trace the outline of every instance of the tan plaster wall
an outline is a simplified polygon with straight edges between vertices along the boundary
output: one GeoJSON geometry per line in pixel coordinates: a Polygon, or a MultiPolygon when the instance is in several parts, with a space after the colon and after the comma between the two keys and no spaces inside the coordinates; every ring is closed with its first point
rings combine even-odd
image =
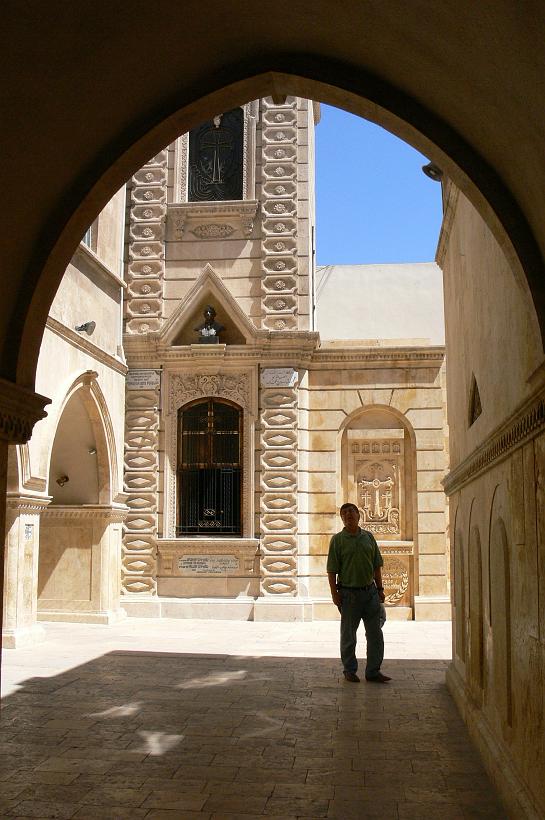
{"type": "Polygon", "coordinates": [[[372,364],[343,363],[340,355],[337,367],[311,366],[299,388],[299,418],[298,529],[300,588],[313,596],[329,597],[325,566],[330,536],[342,528],[337,509],[345,499],[341,483],[341,430],[367,409],[365,427],[406,427],[413,441],[414,483],[412,475],[407,475],[410,497],[414,498],[414,506],[409,511],[408,530],[415,543],[415,595],[444,596],[448,593],[448,580],[445,499],[440,482],[446,473],[441,365],[416,367],[411,364],[404,370],[386,363],[372,364]],[[420,542],[425,558],[421,558],[420,542]],[[374,406],[378,412],[368,412],[374,406]]]}
{"type": "Polygon", "coordinates": [[[450,464],[452,469],[493,431],[536,387],[528,379],[544,360],[535,311],[529,296],[517,282],[503,252],[480,216],[464,195],[459,193],[444,261],[446,348],[451,352],[447,376],[449,401],[448,414],[451,437],[450,464]],[[471,378],[473,372],[478,385],[483,413],[468,430],[468,420],[471,378]]]}

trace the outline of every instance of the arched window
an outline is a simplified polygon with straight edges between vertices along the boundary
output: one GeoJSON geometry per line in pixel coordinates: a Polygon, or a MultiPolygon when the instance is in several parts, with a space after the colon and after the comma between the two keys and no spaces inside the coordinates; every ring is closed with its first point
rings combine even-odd
{"type": "Polygon", "coordinates": [[[210,398],[195,402],[180,409],[178,417],[178,516],[177,535],[241,535],[241,499],[242,455],[241,451],[242,423],[242,410],[230,402],[210,398]]]}
{"type": "Polygon", "coordinates": [[[243,157],[244,135],[244,114],[241,107],[217,116],[211,121],[205,123],[189,133],[189,155],[188,202],[239,200],[243,199],[243,157]]]}

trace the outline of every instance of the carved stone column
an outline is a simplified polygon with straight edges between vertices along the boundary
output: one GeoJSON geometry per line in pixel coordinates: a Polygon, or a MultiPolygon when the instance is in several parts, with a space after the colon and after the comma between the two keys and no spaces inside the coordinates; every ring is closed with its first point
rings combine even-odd
{"type": "Polygon", "coordinates": [[[126,304],[127,323],[126,327],[127,333],[145,333],[158,330],[162,321],[162,281],[164,273],[164,242],[166,213],[167,159],[166,148],[147,162],[132,178],[129,232],[129,261],[127,271],[128,290],[126,304]]]}
{"type": "Polygon", "coordinates": [[[275,331],[293,330],[298,328],[297,311],[297,118],[296,98],[291,98],[283,105],[275,105],[269,97],[262,101],[263,110],[262,119],[262,201],[263,229],[262,252],[262,323],[264,328],[275,331]]]}
{"type": "Polygon", "coordinates": [[[18,495],[7,497],[6,536],[5,591],[3,605],[2,644],[4,648],[15,648],[28,647],[42,640],[45,634],[43,627],[37,623],[37,595],[40,516],[43,510],[48,506],[50,499],[42,497],[18,495]]]}
{"type": "MultiPolygon", "coordinates": [[[[261,587],[262,596],[297,596],[297,425],[297,372],[290,368],[267,368],[261,370],[260,405],[261,443],[261,523],[262,530],[261,587]]],[[[256,619],[274,619],[271,606],[261,605],[257,601],[255,613],[256,619]]],[[[283,619],[279,609],[274,606],[278,618],[283,619]]]]}
{"type": "Polygon", "coordinates": [[[125,461],[125,490],[128,494],[127,505],[130,511],[125,522],[122,568],[122,594],[127,595],[156,595],[157,564],[156,560],[158,467],[159,405],[160,383],[157,371],[139,371],[147,376],[147,382],[142,380],[143,389],[133,388],[135,378],[138,385],[138,371],[130,371],[127,382],[126,406],[125,461]],[[155,389],[149,378],[155,374],[156,378],[155,389]]]}
{"type": "MultiPolygon", "coordinates": [[[[0,378],[0,529],[0,533],[6,533],[6,502],[7,476],[8,444],[26,443],[30,438],[35,423],[46,416],[44,407],[51,401],[47,398],[6,380],[0,378]]],[[[0,591],[3,601],[4,585],[5,548],[4,539],[0,539],[1,548],[0,553],[0,591]]],[[[0,625],[3,627],[4,607],[1,608],[0,625]]]]}

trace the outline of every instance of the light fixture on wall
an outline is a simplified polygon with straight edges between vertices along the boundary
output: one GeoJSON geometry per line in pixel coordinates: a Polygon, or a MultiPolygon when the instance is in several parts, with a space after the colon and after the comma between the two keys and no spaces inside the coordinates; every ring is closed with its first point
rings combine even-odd
{"type": "Polygon", "coordinates": [[[90,447],[88,450],[89,455],[96,455],[97,451],[96,447],[90,447]]]}
{"type": "Polygon", "coordinates": [[[56,479],[56,483],[61,487],[62,487],[67,483],[69,482],[69,478],[67,475],[63,475],[56,479]]]}
{"type": "Polygon", "coordinates": [[[443,174],[442,170],[436,165],[432,162],[430,162],[422,167],[422,171],[426,176],[434,181],[439,182],[442,180],[443,174]]]}
{"type": "Polygon", "coordinates": [[[93,321],[89,321],[75,327],[76,332],[84,332],[88,334],[88,335],[92,335],[96,327],[96,323],[93,321]]]}

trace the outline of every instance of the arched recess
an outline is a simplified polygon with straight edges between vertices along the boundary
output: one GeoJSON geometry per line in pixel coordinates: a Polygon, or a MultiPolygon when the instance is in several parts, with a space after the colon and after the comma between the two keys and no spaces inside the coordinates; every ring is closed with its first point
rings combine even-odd
{"type": "Polygon", "coordinates": [[[545,330],[545,290],[542,284],[544,272],[543,258],[537,241],[522,209],[499,173],[481,157],[463,137],[436,113],[422,105],[415,96],[363,70],[354,70],[328,59],[317,59],[305,54],[276,54],[262,70],[238,65],[217,73],[218,80],[208,85],[208,93],[197,94],[181,109],[172,101],[165,107],[158,106],[159,113],[134,122],[111,140],[110,151],[96,154],[87,169],[84,185],[76,184],[65,198],[61,212],[50,219],[46,240],[43,236],[32,260],[32,269],[40,274],[26,272],[31,286],[21,293],[17,310],[12,313],[10,338],[18,341],[4,357],[4,373],[13,372],[19,384],[33,385],[40,343],[50,305],[65,269],[83,233],[111,197],[137,169],[162,148],[215,114],[264,96],[282,97],[291,94],[332,104],[377,123],[423,152],[447,174],[477,209],[503,249],[518,282],[533,304],[543,335],[545,330]],[[221,88],[220,81],[230,80],[221,88]]]}
{"type": "MultiPolygon", "coordinates": [[[[62,497],[54,494],[55,487],[51,487],[51,480],[56,481],[59,476],[52,477],[52,471],[57,466],[54,461],[55,445],[61,443],[62,432],[59,428],[69,406],[74,399],[73,410],[79,405],[78,413],[89,426],[88,436],[90,440],[87,447],[79,430],[73,430],[76,449],[67,455],[81,468],[82,464],[78,461],[78,457],[93,455],[96,465],[97,480],[96,498],[91,503],[107,505],[115,502],[119,494],[118,463],[114,429],[106,400],[97,380],[98,374],[94,371],[88,371],[78,376],[70,386],[59,408],[55,425],[55,437],[49,454],[48,465],[48,491],[53,497],[53,503],[62,503],[62,497]],[[89,453],[90,449],[95,449],[96,453],[89,453]]],[[[85,481],[78,481],[78,485],[84,485],[85,481]]],[[[66,493],[66,497],[70,498],[71,494],[66,493]]],[[[68,488],[69,481],[64,485],[68,488]]]]}
{"type": "Polygon", "coordinates": [[[469,632],[468,639],[469,683],[470,689],[475,700],[481,702],[484,684],[484,618],[483,595],[482,550],[480,531],[475,510],[475,500],[473,498],[470,509],[468,531],[468,603],[469,607],[468,616],[469,632]]]}
{"type": "MultiPolygon", "coordinates": [[[[467,625],[466,602],[467,598],[466,589],[465,555],[461,523],[459,499],[454,512],[452,523],[453,542],[451,555],[452,577],[451,595],[453,608],[452,616],[453,622],[453,654],[462,664],[466,664],[466,639],[467,625]]],[[[450,500],[452,516],[454,500],[450,500]]]]}
{"type": "Polygon", "coordinates": [[[508,732],[508,728],[512,726],[512,641],[511,618],[511,571],[508,529],[509,523],[509,508],[505,485],[501,484],[495,488],[490,512],[489,554],[490,615],[491,634],[492,666],[490,672],[493,678],[493,683],[490,689],[495,701],[501,730],[505,736],[508,732]]]}
{"type": "Polygon", "coordinates": [[[113,428],[104,396],[96,381],[95,371],[87,371],[75,380],[67,392],[58,413],[55,434],[49,455],[48,474],[48,492],[52,502],[41,515],[38,579],[38,611],[42,618],[68,621],[73,619],[104,622],[117,618],[120,580],[121,524],[125,511],[117,502],[117,468],[113,428]]]}
{"type": "Polygon", "coordinates": [[[418,593],[418,584],[416,446],[414,430],[403,414],[389,406],[376,404],[357,409],[345,419],[339,430],[337,444],[338,463],[337,506],[347,501],[355,503],[360,511],[362,527],[373,532],[380,546],[385,562],[383,574],[387,605],[406,608],[408,617],[414,614],[414,598],[418,593]]]}

